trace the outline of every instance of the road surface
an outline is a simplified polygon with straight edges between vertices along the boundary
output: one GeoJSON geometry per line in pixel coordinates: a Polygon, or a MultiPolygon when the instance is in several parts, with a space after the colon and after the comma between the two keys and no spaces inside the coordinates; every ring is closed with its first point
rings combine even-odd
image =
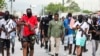
{"type": "MultiPolygon", "coordinates": [[[[48,55],[48,53],[46,53],[46,51],[44,50],[44,48],[40,48],[40,45],[35,44],[35,53],[34,53],[34,56],[50,56],[50,55],[48,55]]],[[[15,53],[14,54],[11,54],[11,56],[24,56],[22,55],[22,50],[20,50],[21,46],[20,42],[16,38],[15,53]]],[[[88,52],[85,53],[83,53],[83,56],[92,56],[92,43],[89,40],[87,44],[87,49],[88,49],[88,52]]],[[[63,45],[60,45],[60,52],[59,53],[60,55],[59,56],[64,56],[63,54],[64,54],[63,45]]],[[[97,51],[96,56],[100,56],[100,47],[99,47],[98,51],[97,51]]],[[[73,54],[72,56],[74,56],[73,54]]],[[[0,56],[1,56],[1,53],[0,56]]],[[[100,45],[99,46],[100,46],[100,45]]]]}

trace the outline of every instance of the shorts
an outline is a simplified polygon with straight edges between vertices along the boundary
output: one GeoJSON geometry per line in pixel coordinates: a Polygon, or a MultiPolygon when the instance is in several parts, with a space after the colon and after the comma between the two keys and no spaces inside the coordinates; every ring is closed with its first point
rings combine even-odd
{"type": "Polygon", "coordinates": [[[0,46],[2,49],[5,45],[7,47],[5,48],[10,48],[10,39],[0,39],[0,46]]]}
{"type": "Polygon", "coordinates": [[[34,36],[26,36],[28,37],[22,36],[24,37],[20,40],[23,42],[30,42],[34,40],[35,40],[36,36],[35,38],[35,34],[34,36]]]}
{"type": "Polygon", "coordinates": [[[78,46],[82,46],[83,47],[84,46],[86,41],[86,37],[85,36],[83,37],[79,37],[77,38],[76,36],[76,45],[78,46]]]}
{"type": "Polygon", "coordinates": [[[69,45],[67,44],[73,44],[73,35],[72,34],[70,35],[65,36],[64,41],[64,45],[67,46],[69,45]]]}
{"type": "Polygon", "coordinates": [[[30,43],[30,47],[33,48],[35,43],[35,36],[27,36],[29,37],[24,37],[21,39],[22,43],[26,42],[30,43]]]}

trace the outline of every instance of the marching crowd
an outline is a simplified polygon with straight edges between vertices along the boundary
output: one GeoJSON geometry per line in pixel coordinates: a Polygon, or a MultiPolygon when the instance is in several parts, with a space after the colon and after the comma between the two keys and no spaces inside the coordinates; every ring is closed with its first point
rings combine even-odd
{"type": "Polygon", "coordinates": [[[6,50],[6,54],[7,56],[11,56],[10,53],[10,48],[12,52],[14,55],[15,47],[15,39],[16,35],[18,36],[18,40],[20,41],[22,46],[21,49],[23,52],[23,56],[34,56],[34,51],[35,53],[34,46],[35,43],[40,44],[41,49],[43,46],[48,53],[49,51],[50,56],[59,56],[59,49],[61,44],[60,44],[61,42],[63,46],[64,44],[64,56],[67,56],[67,52],[68,50],[68,55],[71,56],[72,54],[78,56],[82,56],[83,51],[84,52],[86,52],[89,50],[86,47],[86,42],[89,40],[91,40],[92,46],[92,56],[96,56],[96,52],[98,49],[100,38],[100,11],[98,11],[98,17],[89,15],[81,15],[81,14],[77,16],[73,16],[72,13],[68,13],[68,15],[64,18],[65,17],[59,18],[60,15],[57,13],[53,14],[53,16],[50,12],[49,15],[46,17],[39,17],[32,15],[32,11],[29,7],[26,11],[26,14],[22,14],[24,15],[20,18],[19,18],[15,16],[10,14],[9,11],[5,11],[4,15],[1,19],[0,17],[0,54],[2,54],[2,56],[4,56],[4,50],[6,50]],[[74,50],[72,51],[73,48],[72,48],[74,45],[74,50]]]}

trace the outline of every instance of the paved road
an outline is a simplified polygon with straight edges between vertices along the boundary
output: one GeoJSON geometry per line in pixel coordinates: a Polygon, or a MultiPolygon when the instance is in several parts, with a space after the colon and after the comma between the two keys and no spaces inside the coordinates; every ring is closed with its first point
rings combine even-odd
{"type": "MultiPolygon", "coordinates": [[[[46,54],[46,51],[43,49],[45,48],[40,48],[40,45],[35,44],[35,52],[34,56],[49,56],[47,52],[46,54]]],[[[20,42],[16,41],[18,40],[16,39],[15,52],[15,54],[11,54],[11,56],[22,56],[22,50],[20,50],[21,46],[20,42]]],[[[92,46],[90,45],[92,45],[90,41],[88,41],[87,45],[87,49],[88,47],[89,51],[85,53],[83,53],[83,56],[93,56],[91,55],[92,51],[92,46]]],[[[63,53],[64,53],[62,44],[60,47],[60,53],[59,51],[60,55],[60,56],[64,56],[63,53]]],[[[97,52],[97,55],[95,56],[100,56],[100,47],[97,52]]],[[[100,45],[99,44],[99,46],[100,46],[100,45]]],[[[1,53],[0,55],[1,56],[1,53]]]]}

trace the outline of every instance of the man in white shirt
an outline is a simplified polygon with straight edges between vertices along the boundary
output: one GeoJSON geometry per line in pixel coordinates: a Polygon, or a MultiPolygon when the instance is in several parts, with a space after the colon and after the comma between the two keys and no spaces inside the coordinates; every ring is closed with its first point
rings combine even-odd
{"type": "Polygon", "coordinates": [[[7,54],[5,55],[10,56],[10,39],[9,35],[8,28],[6,27],[9,21],[9,16],[10,18],[9,13],[9,11],[6,11],[4,16],[0,21],[0,25],[1,33],[0,31],[1,35],[0,37],[1,41],[0,40],[1,44],[2,54],[2,56],[4,56],[4,48],[5,44],[6,46],[7,50],[6,48],[7,54]]]}
{"type": "Polygon", "coordinates": [[[15,18],[12,14],[10,17],[10,20],[7,25],[8,31],[10,35],[11,45],[12,43],[12,53],[14,53],[15,40],[16,34],[16,23],[15,18]]]}

